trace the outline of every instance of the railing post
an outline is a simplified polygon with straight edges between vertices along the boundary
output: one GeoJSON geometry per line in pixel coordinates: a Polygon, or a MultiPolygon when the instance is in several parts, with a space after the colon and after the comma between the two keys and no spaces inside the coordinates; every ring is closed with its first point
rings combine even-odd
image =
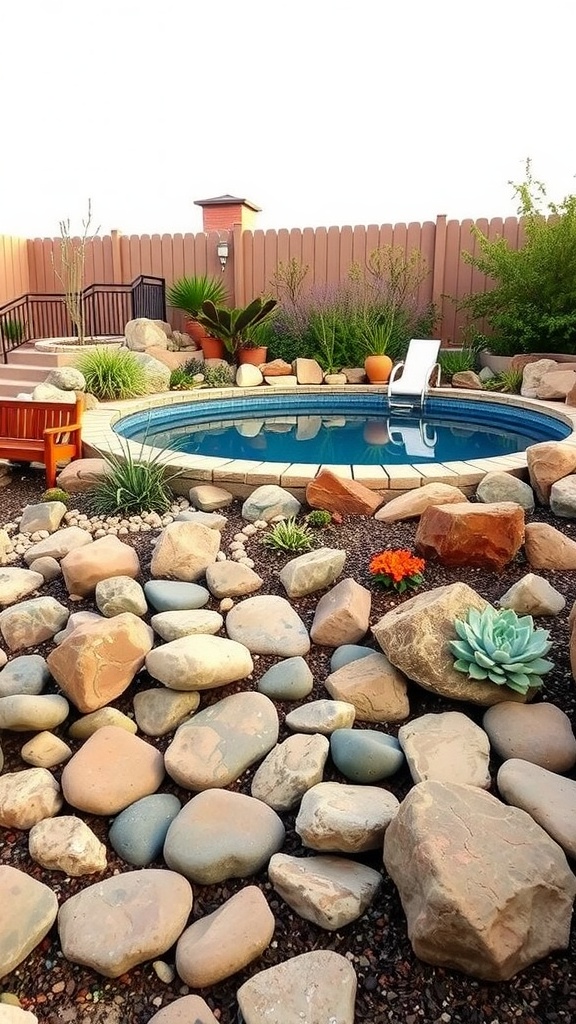
{"type": "Polygon", "coordinates": [[[447,215],[437,215],[436,222],[434,252],[432,272],[432,301],[439,314],[438,330],[441,338],[443,329],[443,297],[446,251],[447,219],[447,215]]]}

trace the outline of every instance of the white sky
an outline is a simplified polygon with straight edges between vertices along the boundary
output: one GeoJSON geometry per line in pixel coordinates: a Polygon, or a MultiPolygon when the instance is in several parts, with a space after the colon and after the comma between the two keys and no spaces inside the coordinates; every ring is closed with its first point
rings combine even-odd
{"type": "Polygon", "coordinates": [[[201,231],[201,211],[192,200],[229,193],[249,198],[263,208],[259,228],[379,223],[432,219],[440,212],[454,218],[507,215],[516,212],[508,180],[522,180],[525,157],[532,156],[534,175],[547,183],[550,197],[557,199],[576,189],[576,99],[574,46],[576,13],[573,0],[172,0],[0,0],[0,234],[58,235],[58,220],[68,217],[76,230],[91,196],[94,218],[104,234],[117,227],[125,233],[201,231]]]}

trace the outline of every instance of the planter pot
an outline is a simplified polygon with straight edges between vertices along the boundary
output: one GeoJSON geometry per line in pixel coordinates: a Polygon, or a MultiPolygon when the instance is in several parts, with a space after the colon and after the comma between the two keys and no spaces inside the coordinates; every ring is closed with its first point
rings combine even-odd
{"type": "Polygon", "coordinates": [[[267,361],[267,347],[261,346],[259,347],[251,347],[239,348],[237,354],[237,360],[239,365],[244,364],[249,364],[259,366],[267,361]]]}
{"type": "Polygon", "coordinates": [[[392,359],[386,355],[370,355],[365,360],[364,366],[366,374],[370,383],[381,384],[387,383],[389,379],[393,364],[392,359]]]}
{"type": "Polygon", "coordinates": [[[486,350],[482,350],[479,354],[479,361],[482,368],[487,367],[495,373],[500,373],[509,369],[512,361],[513,356],[506,356],[496,355],[486,350]]]}
{"type": "Polygon", "coordinates": [[[205,359],[226,359],[226,351],[224,343],[221,339],[212,337],[208,335],[205,335],[200,341],[200,345],[205,359]]]}

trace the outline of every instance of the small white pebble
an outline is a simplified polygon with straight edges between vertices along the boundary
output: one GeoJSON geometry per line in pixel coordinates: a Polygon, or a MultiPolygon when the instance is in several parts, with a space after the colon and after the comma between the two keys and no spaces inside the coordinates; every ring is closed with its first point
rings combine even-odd
{"type": "Polygon", "coordinates": [[[90,532],[92,525],[88,522],[83,522],[78,524],[79,528],[87,532],[90,532]]]}
{"type": "Polygon", "coordinates": [[[127,530],[131,533],[138,533],[139,531],[139,527],[136,523],[131,522],[127,530]]]}
{"type": "Polygon", "coordinates": [[[245,537],[246,535],[242,532],[238,533],[236,533],[233,537],[233,542],[238,542],[242,544],[246,543],[245,542],[245,537]]]}
{"type": "Polygon", "coordinates": [[[140,532],[149,532],[151,529],[150,523],[144,522],[140,525],[140,532]]]}
{"type": "Polygon", "coordinates": [[[79,595],[70,594],[68,599],[72,602],[81,602],[83,599],[83,597],[79,595]]]}
{"type": "Polygon", "coordinates": [[[19,555],[20,555],[24,554],[27,549],[27,547],[26,546],[22,544],[18,544],[15,548],[15,552],[19,555]]]}
{"type": "Polygon", "coordinates": [[[229,545],[229,550],[232,551],[245,550],[244,543],[244,537],[242,540],[234,539],[229,545]]]}
{"type": "Polygon", "coordinates": [[[231,555],[232,560],[239,562],[243,560],[246,556],[247,557],[245,549],[233,551],[231,555]]]}
{"type": "Polygon", "coordinates": [[[131,521],[132,523],[140,525],[142,522],[142,518],[140,515],[136,515],[131,517],[131,521]]]}
{"type": "Polygon", "coordinates": [[[249,557],[245,557],[239,560],[241,565],[242,564],[246,566],[251,569],[253,569],[255,564],[253,559],[249,557]]]}
{"type": "Polygon", "coordinates": [[[129,531],[128,527],[124,526],[120,526],[118,529],[118,534],[119,536],[123,536],[128,535],[129,531]]]}
{"type": "Polygon", "coordinates": [[[253,536],[257,531],[255,524],[248,524],[241,530],[242,534],[248,537],[253,536]]]}
{"type": "Polygon", "coordinates": [[[154,970],[158,978],[166,984],[170,984],[175,978],[175,971],[170,965],[165,962],[160,960],[153,961],[154,970]]]}
{"type": "Polygon", "coordinates": [[[114,526],[113,527],[109,527],[107,531],[108,535],[117,536],[118,534],[118,528],[114,526]]]}
{"type": "Polygon", "coordinates": [[[165,526],[170,525],[173,521],[174,523],[174,516],[168,514],[162,517],[162,525],[165,526]]]}
{"type": "Polygon", "coordinates": [[[73,516],[69,519],[67,519],[67,524],[70,526],[75,526],[79,525],[79,521],[77,517],[73,516]]]}
{"type": "Polygon", "coordinates": [[[233,599],[228,597],[221,600],[219,606],[219,610],[222,612],[228,612],[234,605],[233,599]]]}
{"type": "Polygon", "coordinates": [[[80,514],[75,518],[77,518],[79,523],[84,522],[88,520],[88,516],[87,515],[83,513],[84,514],[80,514]]]}
{"type": "Polygon", "coordinates": [[[222,562],[223,561],[227,560],[226,552],[222,551],[218,551],[216,555],[216,561],[222,562]]]}
{"type": "Polygon", "coordinates": [[[97,539],[106,536],[106,532],[103,528],[99,528],[95,530],[94,535],[97,539]]]}
{"type": "Polygon", "coordinates": [[[267,521],[263,520],[257,520],[253,524],[257,530],[261,530],[265,529],[269,526],[268,525],[267,521]]]}

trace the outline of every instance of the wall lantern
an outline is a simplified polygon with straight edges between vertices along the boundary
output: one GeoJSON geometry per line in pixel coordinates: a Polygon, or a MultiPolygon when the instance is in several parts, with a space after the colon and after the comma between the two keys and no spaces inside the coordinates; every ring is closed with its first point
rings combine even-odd
{"type": "Polygon", "coordinates": [[[217,245],[217,253],[221,266],[223,272],[224,272],[229,255],[229,245],[227,241],[219,241],[217,245]]]}

